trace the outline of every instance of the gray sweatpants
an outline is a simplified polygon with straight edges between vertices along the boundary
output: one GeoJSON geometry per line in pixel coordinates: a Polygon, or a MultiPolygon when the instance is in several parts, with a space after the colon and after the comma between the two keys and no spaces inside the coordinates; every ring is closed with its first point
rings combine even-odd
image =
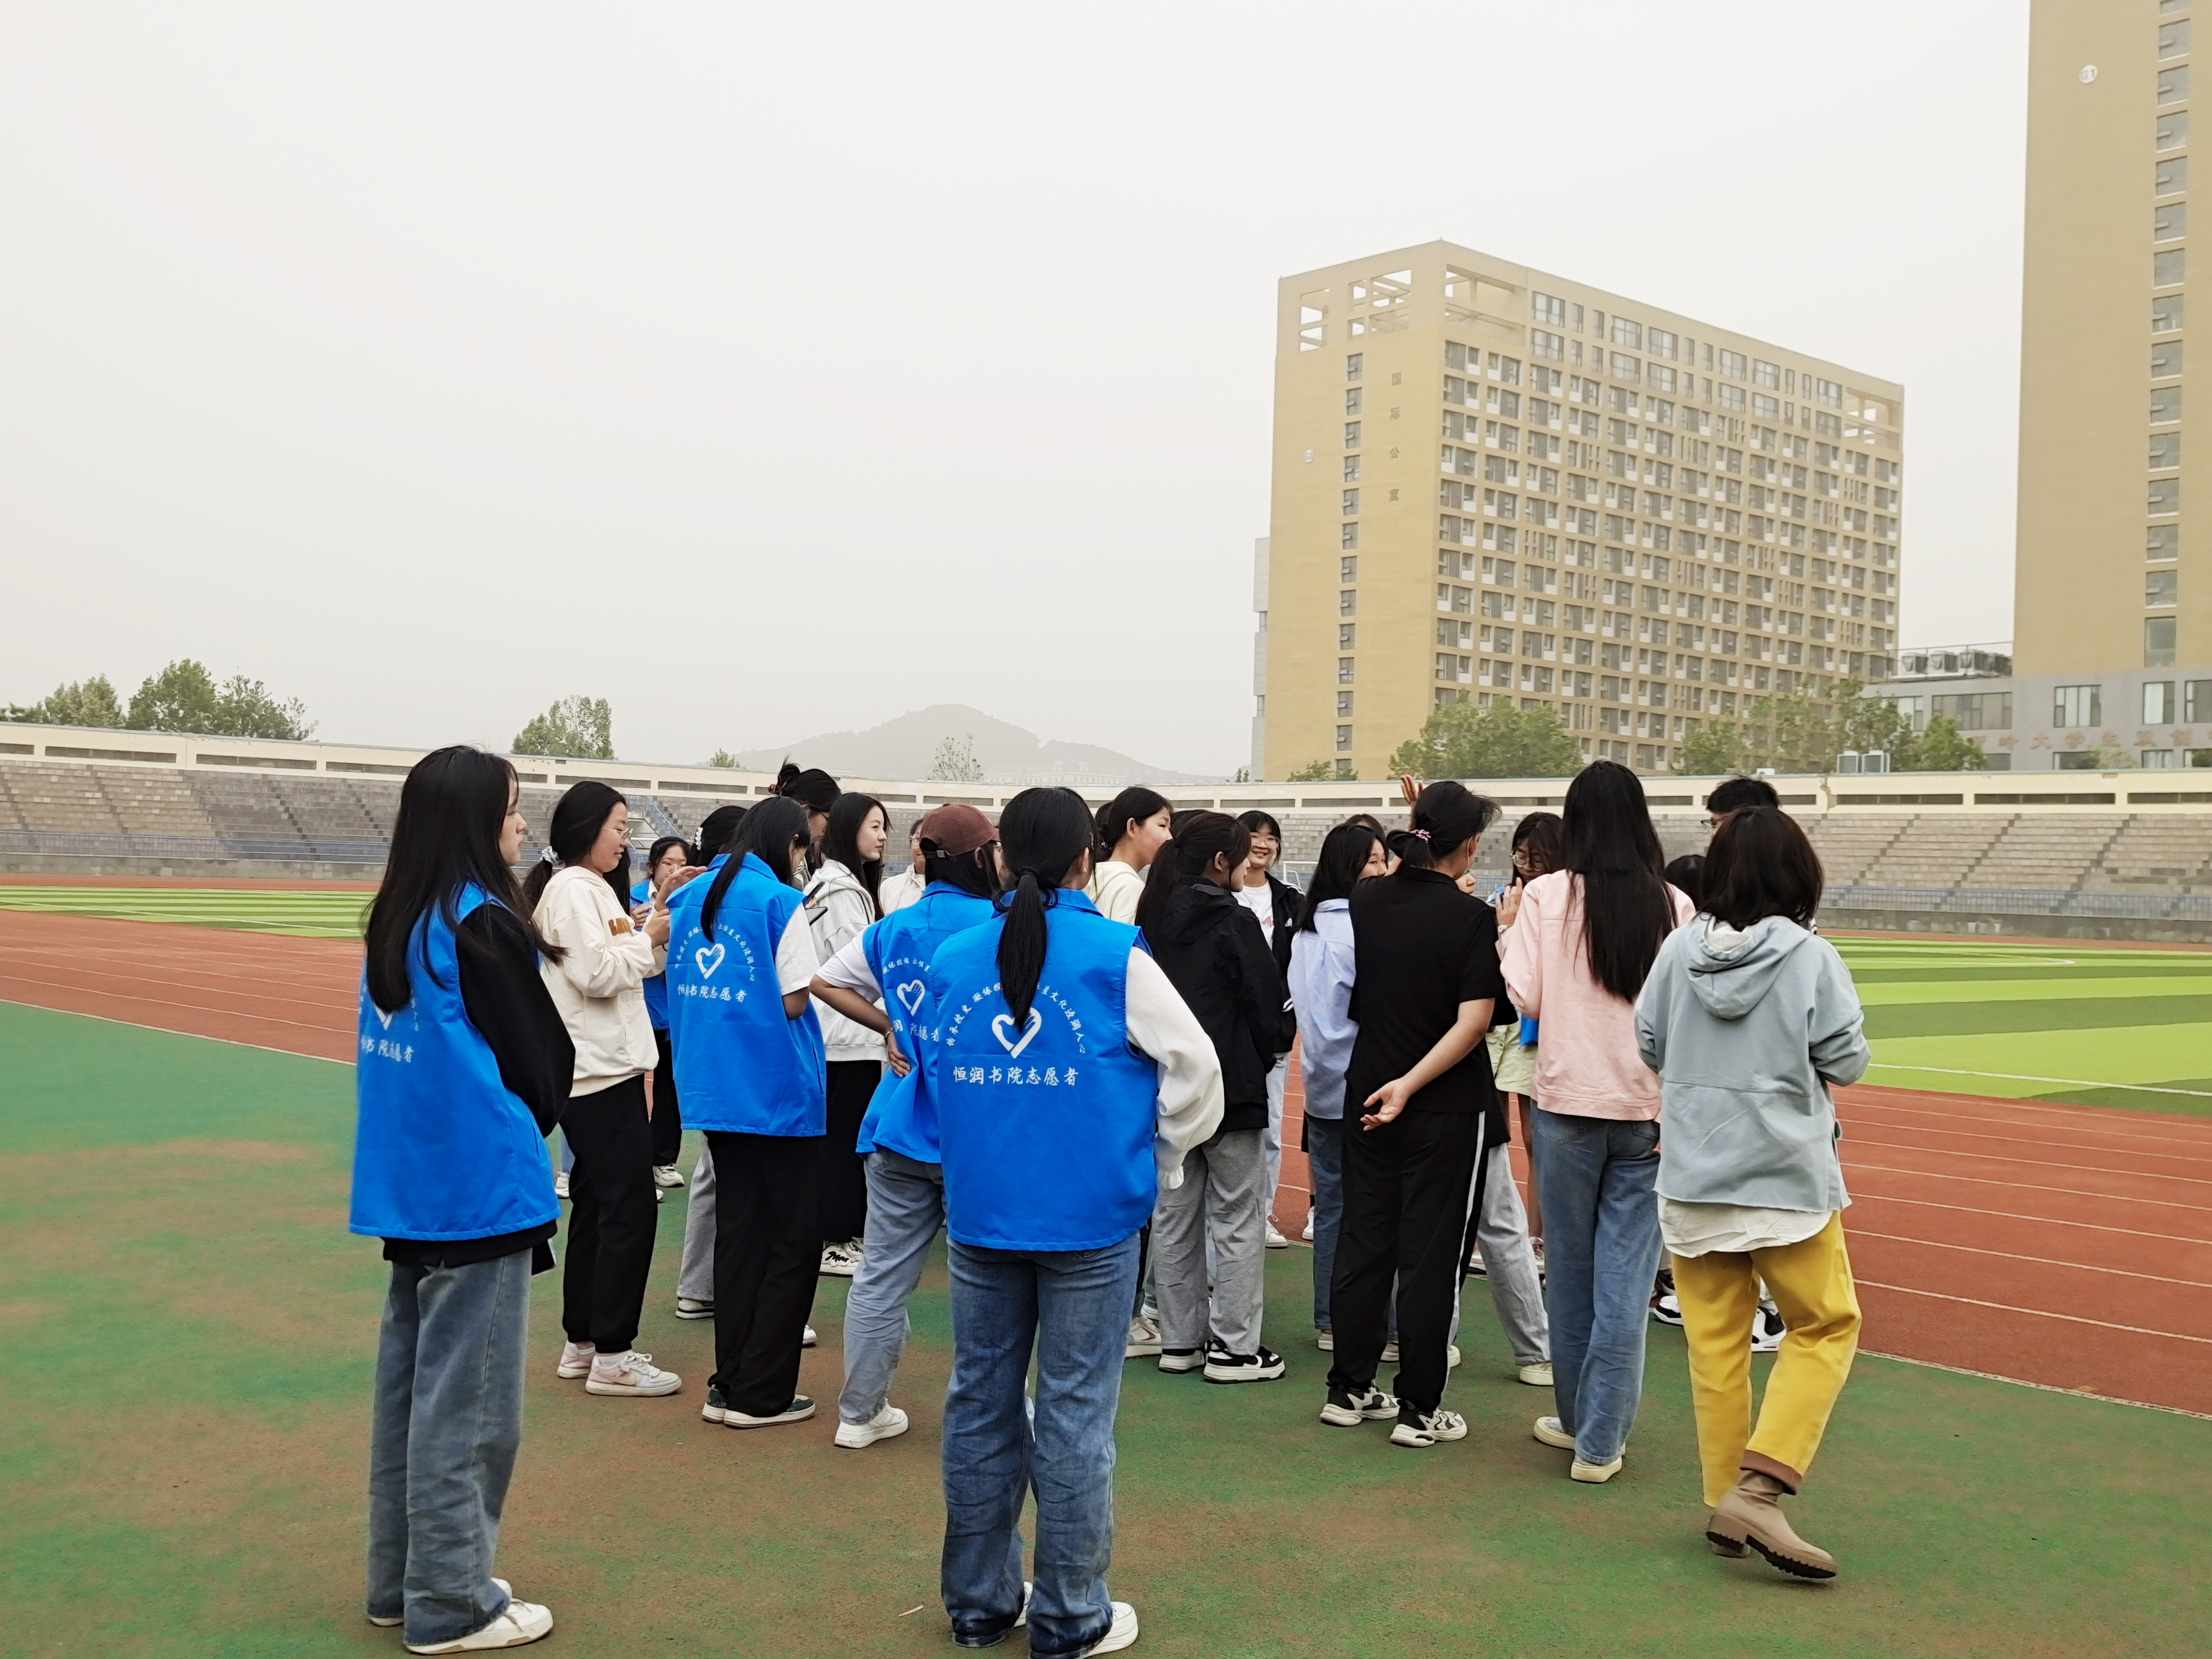
{"type": "Polygon", "coordinates": [[[1548,1323],[1522,1203],[1513,1179],[1508,1147],[1501,1143],[1489,1152],[1481,1212],[1477,1218],[1476,1235],[1497,1314],[1518,1365],[1542,1363],[1549,1360],[1548,1323]]]}
{"type": "Polygon", "coordinates": [[[684,1240],[678,1284],[678,1296],[681,1299],[711,1304],[714,1299],[714,1258],[715,1243],[715,1183],[710,1152],[702,1134],[700,1154],[689,1184],[684,1240]]]}
{"type": "Polygon", "coordinates": [[[1152,1258],[1164,1349],[1200,1350],[1212,1339],[1233,1353],[1252,1354],[1260,1348],[1264,1297],[1264,1130],[1223,1130],[1187,1154],[1182,1186],[1159,1193],[1153,1218],[1152,1258]],[[1208,1293],[1207,1244],[1214,1255],[1211,1297],[1208,1293]]]}

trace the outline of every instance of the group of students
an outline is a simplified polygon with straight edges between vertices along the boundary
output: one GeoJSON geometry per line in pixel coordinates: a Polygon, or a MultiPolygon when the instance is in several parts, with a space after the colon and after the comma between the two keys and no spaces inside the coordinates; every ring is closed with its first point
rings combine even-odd
{"type": "Polygon", "coordinates": [[[1856,1345],[1829,1083],[1855,1081],[1867,1058],[1848,973],[1810,927],[1821,878],[1808,842],[1771,801],[1716,811],[1702,912],[1667,881],[1638,779],[1602,762],[1574,780],[1562,818],[1516,836],[1514,879],[1493,907],[1472,892],[1471,865],[1498,808],[1455,782],[1421,788],[1402,831],[1360,817],[1331,831],[1304,895],[1273,876],[1281,830],[1266,814],[1176,813],[1152,791],[1127,790],[1097,815],[1072,790],[1026,789],[992,823],[969,805],[939,806],[915,827],[913,871],[886,881],[883,805],[788,766],[775,797],[709,816],[696,848],[664,839],[631,886],[627,803],[601,783],[572,787],[526,881],[514,876],[526,831],[506,761],[461,746],[425,757],[404,784],[386,877],[369,915],[362,1003],[353,1231],[382,1238],[392,1273],[380,1339],[372,1454],[368,1614],[424,1654],[522,1644],[550,1632],[552,1615],[489,1574],[520,1434],[529,1275],[547,1267],[559,1208],[542,1140],[557,1123],[574,1156],[560,1373],[598,1395],[662,1396],[682,1382],[636,1347],[659,1196],[686,1122],[706,1143],[692,1176],[678,1315],[715,1321],[706,1422],[750,1430],[812,1417],[797,1382],[818,1274],[850,1273],[836,1445],[860,1449],[909,1427],[890,1397],[915,1287],[939,1229],[948,1234],[955,1350],[943,1421],[943,1599],[959,1646],[991,1646],[1022,1624],[1036,1654],[1103,1655],[1137,1640],[1136,1612],[1108,1594],[1115,1417],[1125,1358],[1231,1384],[1284,1375],[1261,1329],[1289,1054],[1304,1065],[1317,1338],[1331,1358],[1321,1419],[1336,1427],[1389,1421],[1393,1443],[1419,1449],[1467,1435],[1444,1406],[1463,1280],[1480,1263],[1524,1382],[1553,1386],[1559,1410],[1534,1425],[1586,1482],[1618,1472],[1641,1391],[1645,1310],[1663,1245],[1674,1252],[1716,1549],[1828,1577],[1833,1559],[1795,1536],[1774,1501],[1802,1482],[1856,1345]],[[1518,1078],[1546,1251],[1540,1267],[1511,1174],[1496,1060],[1518,1078]],[[1790,1328],[1753,1431],[1748,1355],[1764,1282],[1790,1328]],[[1019,1517],[1035,1495],[1035,1569],[1025,1577],[1019,1517]]]}

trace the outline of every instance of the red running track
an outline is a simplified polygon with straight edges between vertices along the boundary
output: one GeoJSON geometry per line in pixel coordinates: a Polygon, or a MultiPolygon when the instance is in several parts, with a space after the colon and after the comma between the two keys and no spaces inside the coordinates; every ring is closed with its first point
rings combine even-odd
{"type": "MultiPolygon", "coordinates": [[[[2212,1413],[2212,1120],[1862,1086],[1841,1093],[1844,1162],[1856,1202],[1845,1217],[1872,1351],[2105,1396],[2212,1413]]],[[[351,1059],[360,948],[350,942],[253,934],[185,926],[0,911],[0,999],[337,1060],[351,1059]]],[[[1297,1146],[1302,1103],[1293,1067],[1278,1220],[1294,1238],[1306,1220],[1308,1172],[1297,1146]]]]}

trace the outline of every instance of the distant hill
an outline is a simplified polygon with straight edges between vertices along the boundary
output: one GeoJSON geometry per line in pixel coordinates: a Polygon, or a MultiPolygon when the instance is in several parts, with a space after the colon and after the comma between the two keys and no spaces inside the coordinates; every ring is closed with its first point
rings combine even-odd
{"type": "Polygon", "coordinates": [[[1097,745],[1042,739],[1034,733],[965,705],[938,705],[904,714],[865,731],[822,733],[780,744],[738,752],[738,763],[744,769],[773,771],[787,756],[803,766],[821,768],[836,775],[896,780],[925,778],[942,741],[972,735],[974,751],[988,781],[998,783],[1065,783],[1077,787],[1118,787],[1131,782],[1200,783],[1223,780],[1170,771],[1097,745]]]}

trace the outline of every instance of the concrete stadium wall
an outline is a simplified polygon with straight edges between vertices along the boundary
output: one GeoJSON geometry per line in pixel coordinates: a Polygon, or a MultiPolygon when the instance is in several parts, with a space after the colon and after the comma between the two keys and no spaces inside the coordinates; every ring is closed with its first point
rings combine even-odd
{"type": "Polygon", "coordinates": [[[1989,912],[1832,908],[1823,906],[1817,921],[1823,931],[1970,935],[2010,939],[2109,940],[2212,945],[2212,922],[1989,912]]]}
{"type": "Polygon", "coordinates": [[[39,854],[0,854],[0,875],[27,874],[92,877],[154,877],[210,880],[251,879],[258,882],[277,879],[316,882],[374,882],[381,880],[383,865],[273,859],[213,859],[139,858],[39,854]]]}

